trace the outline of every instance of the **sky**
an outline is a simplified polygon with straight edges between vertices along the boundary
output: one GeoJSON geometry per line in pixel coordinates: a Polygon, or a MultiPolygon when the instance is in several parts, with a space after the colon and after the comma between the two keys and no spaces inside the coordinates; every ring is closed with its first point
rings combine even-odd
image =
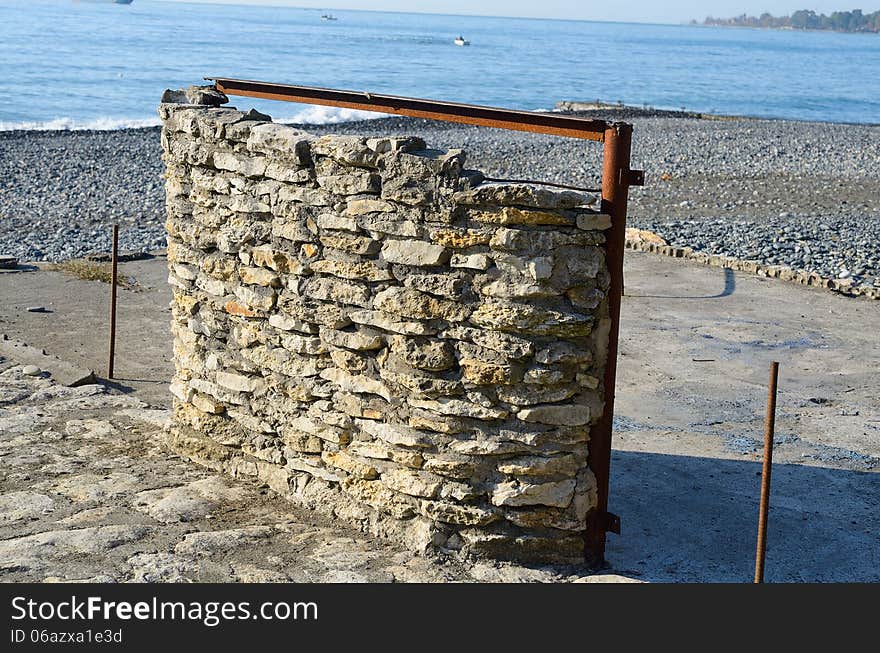
{"type": "Polygon", "coordinates": [[[623,2],[616,0],[479,0],[424,0],[416,2],[399,0],[184,0],[190,2],[208,2],[237,4],[286,5],[337,11],[347,9],[474,15],[509,16],[658,23],[680,23],[696,19],[701,21],[708,15],[719,17],[729,17],[743,14],[758,15],[766,11],[775,15],[785,15],[799,9],[811,9],[823,13],[860,7],[867,12],[880,8],[880,0],[875,0],[874,6],[867,6],[857,0],[825,0],[817,2],[809,0],[665,0],[661,2],[654,0],[634,0],[623,2]]]}

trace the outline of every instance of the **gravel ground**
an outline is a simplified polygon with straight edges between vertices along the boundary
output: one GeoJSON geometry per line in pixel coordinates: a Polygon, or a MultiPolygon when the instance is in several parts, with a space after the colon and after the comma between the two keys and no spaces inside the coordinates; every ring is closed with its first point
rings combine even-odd
{"type": "MultiPolygon", "coordinates": [[[[743,119],[714,120],[639,110],[603,111],[602,118],[631,120],[635,125],[633,166],[647,170],[647,186],[631,191],[630,224],[654,230],[674,245],[818,272],[827,277],[852,278],[857,286],[880,284],[880,126],[813,123],[743,119]]],[[[109,223],[120,221],[122,249],[146,250],[164,247],[162,175],[157,128],[100,132],[0,132],[0,254],[12,254],[27,260],[60,260],[109,249],[109,223]]],[[[341,125],[306,127],[311,133],[418,134],[434,146],[461,147],[469,151],[469,164],[493,176],[534,179],[597,187],[601,147],[582,141],[401,118],[386,119],[341,125]]]]}

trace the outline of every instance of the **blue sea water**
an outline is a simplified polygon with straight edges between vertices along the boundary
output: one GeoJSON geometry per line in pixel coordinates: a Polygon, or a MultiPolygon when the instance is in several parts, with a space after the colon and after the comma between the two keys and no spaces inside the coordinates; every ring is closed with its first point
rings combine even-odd
{"type": "MultiPolygon", "coordinates": [[[[129,5],[52,0],[0,0],[0,129],[103,128],[157,124],[155,108],[163,89],[183,87],[212,75],[398,94],[526,109],[551,109],[557,100],[603,101],[775,118],[880,124],[880,35],[807,32],[348,11],[333,11],[338,21],[321,21],[321,10],[275,7],[175,3],[138,0],[129,5]],[[472,42],[469,47],[456,47],[452,41],[460,33],[472,42]]],[[[238,106],[255,105],[282,121],[329,122],[358,116],[350,111],[239,100],[238,106]]]]}

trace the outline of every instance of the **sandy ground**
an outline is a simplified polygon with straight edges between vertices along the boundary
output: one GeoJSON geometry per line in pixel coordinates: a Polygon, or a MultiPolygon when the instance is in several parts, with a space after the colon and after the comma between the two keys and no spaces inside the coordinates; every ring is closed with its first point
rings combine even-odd
{"type": "MultiPolygon", "coordinates": [[[[880,581],[880,346],[876,338],[879,303],[628,251],[610,509],[622,517],[623,534],[609,536],[607,575],[651,581],[749,581],[752,573],[767,369],[771,359],[782,363],[766,578],[770,581],[880,581]]],[[[294,508],[252,484],[231,482],[166,453],[157,438],[169,401],[165,388],[171,368],[164,258],[122,264],[122,272],[137,279],[136,289],[120,291],[117,381],[74,390],[57,387],[47,380],[24,376],[12,361],[0,362],[0,580],[86,579],[107,580],[230,580],[372,581],[605,580],[580,569],[538,569],[418,558],[294,508]]],[[[0,274],[0,331],[103,374],[106,364],[108,286],[48,271],[0,274]],[[43,305],[52,312],[28,313],[25,307],[43,305]]]]}

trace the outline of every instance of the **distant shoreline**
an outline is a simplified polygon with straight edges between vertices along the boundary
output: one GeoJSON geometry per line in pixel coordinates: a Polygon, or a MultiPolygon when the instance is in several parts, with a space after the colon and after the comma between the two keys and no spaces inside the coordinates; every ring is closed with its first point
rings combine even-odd
{"type": "Polygon", "coordinates": [[[695,23],[691,22],[682,24],[687,27],[710,28],[735,29],[747,29],[759,31],[779,31],[801,33],[825,33],[855,35],[869,35],[880,36],[880,32],[871,31],[820,29],[822,28],[798,28],[783,26],[777,27],[769,26],[708,23],[695,23]]]}
{"type": "MultiPolygon", "coordinates": [[[[847,33],[880,33],[880,10],[866,13],[859,9],[833,11],[828,15],[807,9],[799,9],[788,15],[775,16],[766,11],[757,16],[742,14],[732,17],[724,18],[709,16],[703,20],[702,25],[728,27],[748,27],[758,29],[777,29],[793,31],[817,31],[847,33]]],[[[692,20],[691,24],[698,24],[696,20],[692,20]]]]}

